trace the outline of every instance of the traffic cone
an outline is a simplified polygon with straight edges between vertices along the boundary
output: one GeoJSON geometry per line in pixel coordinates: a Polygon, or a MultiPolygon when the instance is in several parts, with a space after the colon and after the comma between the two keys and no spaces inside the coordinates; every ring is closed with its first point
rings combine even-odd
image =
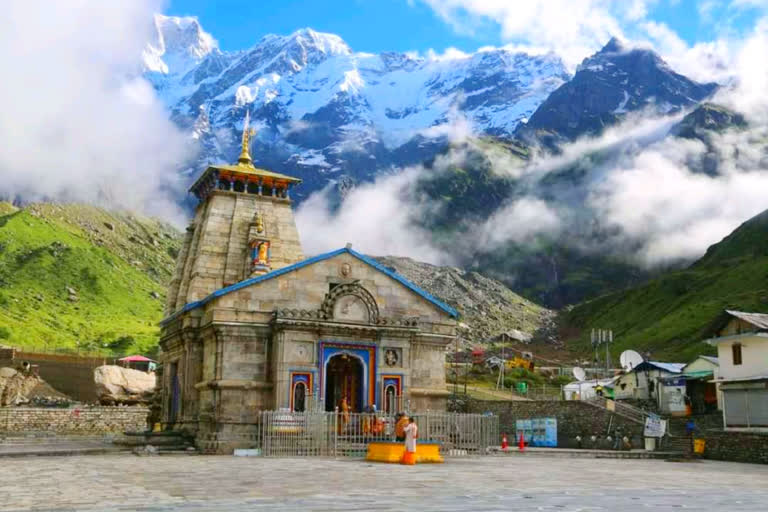
{"type": "Polygon", "coordinates": [[[501,444],[501,448],[503,451],[507,451],[508,449],[508,440],[506,434],[503,434],[502,437],[501,444]]]}
{"type": "Polygon", "coordinates": [[[525,448],[524,433],[523,431],[520,432],[519,441],[519,451],[524,451],[525,448]]]}

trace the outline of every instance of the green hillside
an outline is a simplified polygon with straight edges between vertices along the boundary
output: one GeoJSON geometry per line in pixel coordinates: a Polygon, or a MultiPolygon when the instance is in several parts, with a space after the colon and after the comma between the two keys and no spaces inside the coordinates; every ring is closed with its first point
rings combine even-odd
{"type": "Polygon", "coordinates": [[[135,351],[151,352],[155,347],[167,283],[170,279],[180,242],[180,233],[170,225],[134,215],[111,212],[85,205],[34,204],[19,210],[7,203],[0,203],[0,344],[36,350],[118,354],[135,351]]]}
{"type": "Polygon", "coordinates": [[[613,329],[617,339],[613,353],[630,348],[641,351],[650,351],[654,358],[685,361],[700,353],[714,353],[714,348],[702,343],[710,323],[724,308],[768,313],[768,210],[743,224],[725,239],[709,248],[705,256],[685,270],[670,273],[627,291],[613,293],[579,305],[561,315],[561,330],[572,348],[582,348],[585,352],[589,350],[589,333],[591,328],[613,329]]]}

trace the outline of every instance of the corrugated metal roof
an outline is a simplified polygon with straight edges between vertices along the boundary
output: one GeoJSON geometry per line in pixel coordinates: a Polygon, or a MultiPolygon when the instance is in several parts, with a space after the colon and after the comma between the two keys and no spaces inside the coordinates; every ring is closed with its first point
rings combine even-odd
{"type": "Polygon", "coordinates": [[[719,361],[718,357],[701,355],[699,357],[712,363],[719,366],[719,361]]]}
{"type": "Polygon", "coordinates": [[[768,314],[760,313],[755,313],[745,312],[730,310],[726,310],[726,313],[742,320],[761,329],[768,329],[768,314]]]}
{"type": "Polygon", "coordinates": [[[686,364],[682,363],[672,363],[649,361],[644,361],[644,362],[636,366],[632,371],[648,370],[647,366],[672,373],[681,373],[686,364]]]}

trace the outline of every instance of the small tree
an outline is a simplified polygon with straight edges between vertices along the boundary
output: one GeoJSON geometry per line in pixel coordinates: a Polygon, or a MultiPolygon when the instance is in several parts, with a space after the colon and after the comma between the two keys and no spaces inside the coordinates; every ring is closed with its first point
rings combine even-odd
{"type": "Polygon", "coordinates": [[[107,346],[110,350],[117,355],[124,355],[129,348],[134,345],[135,339],[131,336],[121,336],[110,342],[107,346]]]}

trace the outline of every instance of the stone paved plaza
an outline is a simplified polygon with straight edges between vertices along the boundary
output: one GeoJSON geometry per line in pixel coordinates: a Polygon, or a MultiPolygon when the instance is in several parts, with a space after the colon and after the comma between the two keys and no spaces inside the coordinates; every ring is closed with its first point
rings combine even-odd
{"type": "Polygon", "coordinates": [[[663,511],[672,510],[765,511],[768,503],[768,466],[716,462],[678,463],[650,460],[612,460],[509,456],[454,460],[441,465],[405,466],[368,463],[356,460],[238,458],[227,456],[182,456],[141,457],[125,454],[91,456],[10,458],[0,461],[0,510],[94,510],[185,511],[392,510],[405,511],[512,510],[600,511],[633,510],[663,511]]]}

